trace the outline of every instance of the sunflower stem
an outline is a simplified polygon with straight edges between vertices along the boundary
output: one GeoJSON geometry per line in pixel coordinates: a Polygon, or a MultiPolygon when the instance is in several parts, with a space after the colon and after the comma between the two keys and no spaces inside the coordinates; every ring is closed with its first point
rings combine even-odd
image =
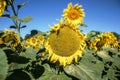
{"type": "MultiPolygon", "coordinates": [[[[20,28],[18,19],[14,21],[13,21],[16,27],[18,34],[18,43],[22,42],[21,41],[20,36],[20,28]]],[[[14,16],[18,17],[18,11],[16,11],[13,3],[9,2],[10,5],[12,9],[14,16]]]]}
{"type": "Polygon", "coordinates": [[[61,68],[59,64],[60,63],[56,63],[56,67],[55,65],[56,70],[56,74],[59,75],[61,72],[61,68]]]}

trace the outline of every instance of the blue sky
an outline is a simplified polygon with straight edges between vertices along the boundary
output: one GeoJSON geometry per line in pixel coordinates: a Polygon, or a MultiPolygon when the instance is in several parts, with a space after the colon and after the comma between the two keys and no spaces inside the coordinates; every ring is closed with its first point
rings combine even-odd
{"type": "MultiPolygon", "coordinates": [[[[27,27],[21,30],[21,36],[23,37],[26,35],[24,34],[29,34],[31,30],[35,29],[43,31],[49,31],[50,29],[48,25],[54,26],[53,25],[57,23],[59,22],[55,19],[60,19],[62,17],[63,11],[66,7],[67,8],[68,3],[71,2],[74,4],[78,3],[78,4],[82,5],[85,13],[84,23],[88,25],[88,27],[80,27],[83,31],[83,33],[87,33],[91,31],[91,30],[100,31],[111,31],[116,32],[120,34],[120,0],[27,0],[28,4],[21,9],[19,13],[19,17],[23,18],[27,16],[32,16],[33,20],[25,25],[27,25],[27,27]]],[[[6,28],[10,29],[9,28],[10,25],[13,25],[12,21],[6,18],[0,18],[0,30],[4,30],[6,28]]],[[[19,0],[15,0],[15,4],[20,4],[26,1],[26,0],[19,0]]]]}

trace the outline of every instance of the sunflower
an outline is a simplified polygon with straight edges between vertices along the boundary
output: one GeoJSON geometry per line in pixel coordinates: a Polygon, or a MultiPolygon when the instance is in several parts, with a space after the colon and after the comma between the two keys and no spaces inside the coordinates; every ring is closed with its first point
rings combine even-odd
{"type": "Polygon", "coordinates": [[[8,34],[6,35],[11,34],[15,34],[14,30],[5,29],[4,34],[8,34]]]}
{"type": "MultiPolygon", "coordinates": [[[[71,64],[73,60],[77,63],[78,59],[78,57],[82,57],[82,52],[84,49],[86,45],[85,42],[85,37],[80,31],[76,29],[77,30],[73,30],[70,26],[72,25],[67,26],[69,25],[64,25],[64,26],[60,24],[58,26],[58,30],[56,31],[51,31],[50,35],[49,36],[47,41],[46,42],[45,47],[48,53],[48,58],[50,61],[51,62],[56,63],[54,62],[59,62],[61,66],[66,66],[67,64],[71,64]]],[[[56,29],[57,28],[56,24],[54,27],[53,25],[53,30],[55,26],[56,29]]]]}
{"type": "Polygon", "coordinates": [[[7,37],[6,35],[3,39],[5,43],[7,43],[13,40],[12,39],[11,37],[7,35],[7,37]]]}
{"type": "Polygon", "coordinates": [[[97,37],[96,38],[95,40],[90,40],[89,45],[90,48],[93,49],[98,50],[102,47],[107,47],[109,45],[113,47],[115,47],[119,46],[118,43],[117,39],[112,32],[106,32],[101,34],[97,37]]]}
{"type": "Polygon", "coordinates": [[[63,14],[64,19],[69,23],[76,24],[74,25],[78,24],[81,25],[83,21],[83,19],[85,16],[85,14],[83,10],[81,5],[76,4],[73,6],[71,2],[70,4],[69,2],[68,7],[67,9],[64,9],[63,14]]]}
{"type": "Polygon", "coordinates": [[[7,46],[5,47],[9,47],[15,50],[16,50],[16,48],[18,45],[18,35],[13,31],[15,30],[10,30],[6,29],[4,32],[4,33],[1,38],[2,42],[0,44],[2,43],[3,44],[7,46]]]}
{"type": "Polygon", "coordinates": [[[6,5],[6,1],[4,0],[0,0],[0,16],[2,16],[4,12],[6,5]]]}
{"type": "Polygon", "coordinates": [[[40,35],[38,35],[37,38],[39,44],[43,44],[44,42],[44,36],[40,35]]]}
{"type": "Polygon", "coordinates": [[[4,43],[2,38],[0,36],[0,44],[3,44],[4,43]]]}
{"type": "Polygon", "coordinates": [[[32,46],[36,46],[37,44],[37,39],[35,38],[30,38],[30,43],[32,46]]]}

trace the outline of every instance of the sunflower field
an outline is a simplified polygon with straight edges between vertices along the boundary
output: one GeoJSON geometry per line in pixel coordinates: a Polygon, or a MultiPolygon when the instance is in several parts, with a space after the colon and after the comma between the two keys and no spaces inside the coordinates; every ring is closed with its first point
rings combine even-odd
{"type": "Polygon", "coordinates": [[[22,23],[26,23],[32,20],[32,17],[28,16],[24,18],[19,18],[18,16],[18,12],[22,7],[26,5],[26,1],[22,4],[18,4],[16,7],[14,4],[15,0],[0,0],[0,18],[4,17],[13,21],[14,25],[10,26],[11,30],[10,29],[6,29],[5,31],[0,30],[0,80],[119,80],[120,76],[120,34],[113,32],[106,32],[92,31],[86,34],[84,34],[80,28],[82,26],[87,26],[87,25],[83,23],[84,17],[85,17],[85,13],[82,7],[82,5],[69,3],[66,8],[63,12],[62,16],[58,23],[53,26],[51,26],[50,31],[46,32],[43,32],[39,30],[31,30],[31,34],[26,34],[25,38],[23,39],[20,34],[21,33],[21,29],[27,27],[23,25],[20,24],[22,23]],[[10,9],[13,11],[13,15],[9,14],[4,14],[5,11],[9,11],[7,10],[10,9]]]}

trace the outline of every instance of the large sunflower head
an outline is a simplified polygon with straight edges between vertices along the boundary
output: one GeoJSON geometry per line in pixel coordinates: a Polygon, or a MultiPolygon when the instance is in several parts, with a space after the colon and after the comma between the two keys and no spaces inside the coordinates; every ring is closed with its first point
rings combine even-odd
{"type": "Polygon", "coordinates": [[[68,8],[66,9],[64,9],[63,13],[64,12],[63,16],[66,21],[70,23],[75,24],[75,25],[78,24],[80,25],[83,21],[83,19],[85,16],[85,14],[82,8],[82,6],[77,4],[73,5],[71,4],[73,3],[69,3],[68,6],[68,8]]]}
{"type": "Polygon", "coordinates": [[[48,59],[52,62],[55,63],[55,62],[59,62],[61,64],[59,65],[66,66],[67,64],[71,64],[74,59],[76,63],[78,61],[78,57],[82,57],[82,52],[84,49],[86,45],[85,42],[85,36],[78,30],[77,29],[75,30],[70,27],[72,25],[67,26],[69,25],[63,25],[59,24],[58,27],[58,28],[57,27],[56,25],[54,26],[53,29],[54,30],[54,28],[55,26],[57,29],[57,30],[55,31],[53,31],[52,30],[45,45],[45,47],[48,53],[49,57],[48,59]]]}
{"type": "Polygon", "coordinates": [[[2,16],[4,12],[6,5],[6,1],[4,0],[0,0],[0,16],[2,16]]]}

